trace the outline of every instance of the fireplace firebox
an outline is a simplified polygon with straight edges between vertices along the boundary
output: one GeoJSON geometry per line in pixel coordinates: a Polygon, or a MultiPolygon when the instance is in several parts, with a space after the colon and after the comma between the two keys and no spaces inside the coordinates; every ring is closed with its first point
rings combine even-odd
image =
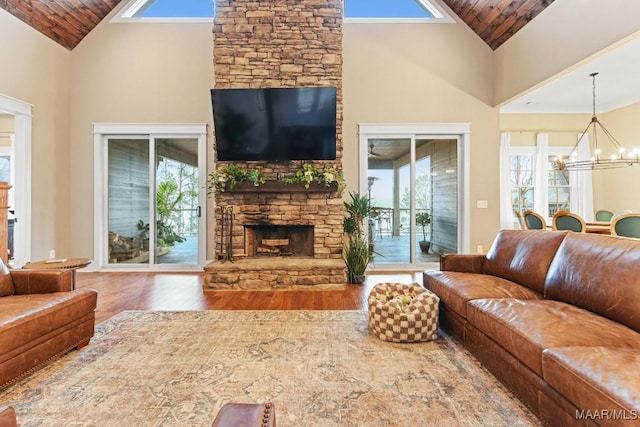
{"type": "Polygon", "coordinates": [[[270,256],[281,256],[314,257],[314,225],[262,225],[244,225],[245,237],[245,248],[247,257],[270,256]]]}

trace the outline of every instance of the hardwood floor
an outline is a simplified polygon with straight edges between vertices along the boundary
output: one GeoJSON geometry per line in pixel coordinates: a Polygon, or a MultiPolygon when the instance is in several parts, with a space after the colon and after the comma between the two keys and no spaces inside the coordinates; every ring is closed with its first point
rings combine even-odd
{"type": "Polygon", "coordinates": [[[125,310],[166,310],[170,311],[215,309],[216,310],[367,310],[367,296],[375,284],[389,281],[407,283],[415,281],[422,283],[422,273],[369,274],[365,285],[347,285],[344,290],[326,290],[296,291],[292,290],[276,291],[203,291],[204,273],[151,273],[111,272],[107,273],[77,272],[77,288],[91,288],[99,291],[96,315],[97,324],[125,310]]]}

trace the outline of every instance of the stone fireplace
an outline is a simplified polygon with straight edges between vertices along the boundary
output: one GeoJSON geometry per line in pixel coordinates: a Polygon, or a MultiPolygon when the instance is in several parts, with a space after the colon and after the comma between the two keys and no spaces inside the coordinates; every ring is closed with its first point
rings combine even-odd
{"type": "MultiPolygon", "coordinates": [[[[334,188],[320,187],[305,189],[301,186],[289,185],[274,182],[258,187],[251,187],[219,193],[216,197],[216,205],[234,211],[231,220],[224,228],[218,215],[217,244],[219,248],[230,243],[233,260],[217,260],[205,267],[207,287],[218,289],[263,289],[318,286],[322,288],[342,286],[346,283],[345,267],[342,258],[342,197],[334,188]],[[231,236],[230,241],[221,238],[224,233],[231,236]]],[[[219,253],[228,253],[221,249],[219,253]]]]}
{"type": "MultiPolygon", "coordinates": [[[[342,195],[333,187],[313,186],[309,189],[274,180],[258,187],[240,188],[216,193],[214,202],[216,211],[216,259],[205,268],[207,287],[212,288],[250,289],[304,286],[345,286],[346,274],[342,253],[343,216],[342,195]],[[223,225],[230,238],[225,240],[221,212],[223,208],[233,212],[231,221],[223,225]],[[233,261],[227,260],[228,256],[220,256],[221,248],[228,244],[225,254],[232,254],[233,261]]],[[[320,169],[326,166],[342,169],[342,0],[284,0],[276,2],[257,0],[216,0],[216,15],[213,28],[215,88],[251,88],[328,86],[337,88],[336,141],[336,160],[316,160],[309,162],[320,169]]],[[[300,161],[284,162],[248,161],[239,164],[249,169],[259,166],[264,174],[272,178],[290,176],[303,165],[300,161]]],[[[227,162],[218,162],[219,167],[227,162]]]]}

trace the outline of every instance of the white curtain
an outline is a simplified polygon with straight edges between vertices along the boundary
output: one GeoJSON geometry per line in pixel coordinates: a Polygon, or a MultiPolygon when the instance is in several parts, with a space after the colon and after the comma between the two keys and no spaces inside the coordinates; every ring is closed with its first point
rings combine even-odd
{"type": "Polygon", "coordinates": [[[534,172],[534,210],[545,218],[549,218],[548,199],[548,165],[549,137],[547,133],[538,133],[537,136],[535,161],[534,172]]]}
{"type": "MultiPolygon", "coordinates": [[[[570,171],[569,179],[571,184],[571,205],[570,210],[575,213],[581,216],[587,221],[594,221],[593,191],[592,172],[589,168],[588,170],[570,171]]],[[[578,146],[576,152],[578,161],[589,160],[591,157],[590,149],[589,134],[584,134],[583,140],[578,146]]],[[[582,134],[577,136],[580,138],[582,134]]]]}
{"type": "Polygon", "coordinates": [[[510,133],[504,132],[500,136],[500,225],[501,229],[514,229],[514,221],[511,197],[510,160],[510,133]]]}

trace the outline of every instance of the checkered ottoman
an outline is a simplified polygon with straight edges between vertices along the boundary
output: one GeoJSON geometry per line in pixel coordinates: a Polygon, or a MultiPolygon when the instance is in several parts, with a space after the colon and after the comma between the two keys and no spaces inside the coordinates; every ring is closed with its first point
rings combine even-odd
{"type": "Polygon", "coordinates": [[[409,285],[397,283],[382,283],[374,286],[368,297],[369,317],[369,330],[381,340],[395,342],[416,342],[433,340],[437,338],[438,317],[438,310],[439,298],[433,293],[425,289],[416,282],[409,285]]]}

